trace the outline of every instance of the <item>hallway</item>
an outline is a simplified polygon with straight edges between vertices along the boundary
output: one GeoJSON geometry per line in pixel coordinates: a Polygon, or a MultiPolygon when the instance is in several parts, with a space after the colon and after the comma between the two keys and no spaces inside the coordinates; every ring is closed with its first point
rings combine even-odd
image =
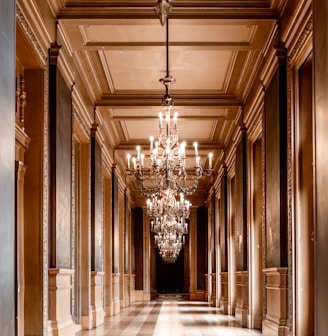
{"type": "Polygon", "coordinates": [[[206,302],[192,301],[185,301],[178,295],[164,296],[155,301],[136,303],[125,309],[119,314],[105,319],[104,324],[97,328],[89,331],[83,331],[77,334],[77,336],[94,336],[107,335],[116,336],[120,335],[125,336],[132,336],[136,335],[143,336],[149,335],[164,336],[178,336],[182,335],[195,336],[212,336],[216,335],[227,336],[245,336],[250,335],[257,336],[261,335],[261,332],[238,327],[231,316],[221,314],[218,309],[210,306],[206,302]]]}

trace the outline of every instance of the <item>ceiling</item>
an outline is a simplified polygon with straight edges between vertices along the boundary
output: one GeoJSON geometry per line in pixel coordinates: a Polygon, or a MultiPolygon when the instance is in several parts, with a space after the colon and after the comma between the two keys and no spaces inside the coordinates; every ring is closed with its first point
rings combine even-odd
{"type": "MultiPolygon", "coordinates": [[[[249,93],[262,61],[265,48],[272,37],[272,33],[282,5],[282,0],[227,1],[219,0],[172,0],[173,9],[169,17],[169,72],[176,80],[170,91],[175,103],[174,110],[180,114],[178,123],[180,140],[186,140],[188,153],[193,154],[193,141],[199,142],[199,151],[205,165],[206,156],[210,150],[214,154],[217,170],[222,150],[231,144],[241,109],[249,93]]],[[[127,153],[135,154],[135,145],[140,144],[145,155],[149,147],[149,135],[157,136],[158,120],[165,88],[158,80],[166,75],[166,27],[162,26],[153,8],[157,1],[99,1],[75,0],[67,1],[51,0],[58,13],[59,22],[58,26],[62,41],[71,53],[78,71],[86,86],[90,100],[97,108],[97,112],[106,144],[115,150],[116,159],[120,164],[124,164],[127,153]]],[[[207,186],[205,182],[199,186],[205,190],[207,186]]]]}

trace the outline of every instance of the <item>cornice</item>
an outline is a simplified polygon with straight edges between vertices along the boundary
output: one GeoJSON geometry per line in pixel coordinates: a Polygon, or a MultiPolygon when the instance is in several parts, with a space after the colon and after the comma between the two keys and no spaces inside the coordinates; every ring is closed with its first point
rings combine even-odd
{"type": "Polygon", "coordinates": [[[19,4],[17,2],[16,7],[16,18],[17,22],[20,26],[24,32],[26,36],[32,45],[38,57],[40,62],[40,66],[45,66],[48,57],[46,48],[42,47],[37,38],[35,32],[34,32],[30,23],[26,18],[19,4]]]}
{"type": "Polygon", "coordinates": [[[302,39],[301,35],[307,35],[308,30],[312,31],[312,2],[307,0],[300,0],[297,4],[295,11],[290,15],[290,19],[288,22],[288,24],[282,32],[280,37],[285,44],[288,49],[295,49],[295,44],[299,43],[299,39],[302,39]]]}
{"type": "Polygon", "coordinates": [[[249,113],[245,113],[246,117],[244,119],[245,125],[247,129],[247,137],[250,141],[254,141],[258,136],[258,132],[257,130],[260,124],[262,127],[261,122],[262,118],[264,111],[263,113],[264,103],[264,91],[262,86],[260,87],[259,87],[253,100],[251,105],[246,109],[244,110],[248,112],[249,113]]]}
{"type": "MultiPolygon", "coordinates": [[[[283,0],[248,0],[242,1],[216,0],[198,1],[176,0],[172,2],[173,6],[173,10],[170,14],[170,18],[177,19],[198,19],[205,18],[209,19],[213,18],[222,19],[268,19],[272,20],[277,18],[284,2],[283,0]]],[[[62,19],[91,18],[96,19],[107,18],[105,19],[120,18],[142,18],[157,19],[157,15],[154,10],[154,1],[113,1],[100,0],[96,1],[84,0],[71,0],[67,1],[59,0],[48,0],[51,8],[57,14],[57,18],[62,19]]]]}
{"type": "Polygon", "coordinates": [[[312,14],[308,19],[305,26],[292,48],[289,49],[288,58],[288,64],[291,66],[295,61],[300,53],[300,51],[306,47],[307,46],[312,49],[312,41],[313,23],[313,19],[312,14]]]}

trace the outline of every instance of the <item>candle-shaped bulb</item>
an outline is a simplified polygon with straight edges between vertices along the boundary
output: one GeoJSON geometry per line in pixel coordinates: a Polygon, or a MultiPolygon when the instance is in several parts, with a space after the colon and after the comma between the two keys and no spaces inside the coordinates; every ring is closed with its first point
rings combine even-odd
{"type": "Polygon", "coordinates": [[[127,168],[130,169],[130,163],[131,155],[129,154],[127,154],[127,168]]]}
{"type": "Polygon", "coordinates": [[[176,129],[177,126],[177,122],[178,114],[176,111],[174,114],[174,126],[176,129]]]}
{"type": "Polygon", "coordinates": [[[186,143],[184,140],[181,144],[181,152],[182,158],[185,158],[185,153],[186,143]]]}
{"type": "Polygon", "coordinates": [[[141,165],[143,168],[144,164],[144,158],[145,156],[142,152],[141,157],[141,165]]]}
{"type": "Polygon", "coordinates": [[[163,116],[162,112],[159,112],[159,128],[161,129],[162,128],[162,124],[163,116]]]}
{"type": "Polygon", "coordinates": [[[195,155],[197,158],[198,154],[198,146],[197,142],[195,142],[193,143],[195,150],[195,155]]]}
{"type": "Polygon", "coordinates": [[[137,159],[140,160],[140,146],[138,146],[136,147],[137,153],[137,159]]]}
{"type": "Polygon", "coordinates": [[[150,136],[150,151],[151,153],[153,149],[153,145],[154,137],[153,136],[150,136]]]}
{"type": "Polygon", "coordinates": [[[209,169],[213,168],[212,167],[212,163],[213,153],[209,153],[208,158],[209,156],[209,169]]]}
{"type": "Polygon", "coordinates": [[[170,111],[171,110],[167,109],[166,114],[166,131],[168,137],[170,134],[170,111]]]}
{"type": "Polygon", "coordinates": [[[132,160],[134,168],[135,170],[136,168],[136,158],[134,157],[133,156],[132,160]]]}

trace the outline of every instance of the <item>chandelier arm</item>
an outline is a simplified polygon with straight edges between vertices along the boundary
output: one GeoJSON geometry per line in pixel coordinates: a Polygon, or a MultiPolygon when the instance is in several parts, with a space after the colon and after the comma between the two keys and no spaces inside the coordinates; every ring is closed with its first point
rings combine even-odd
{"type": "Polygon", "coordinates": [[[160,191],[160,187],[159,186],[151,188],[144,185],[143,180],[136,178],[137,184],[140,191],[145,197],[150,197],[159,195],[160,191]]]}

